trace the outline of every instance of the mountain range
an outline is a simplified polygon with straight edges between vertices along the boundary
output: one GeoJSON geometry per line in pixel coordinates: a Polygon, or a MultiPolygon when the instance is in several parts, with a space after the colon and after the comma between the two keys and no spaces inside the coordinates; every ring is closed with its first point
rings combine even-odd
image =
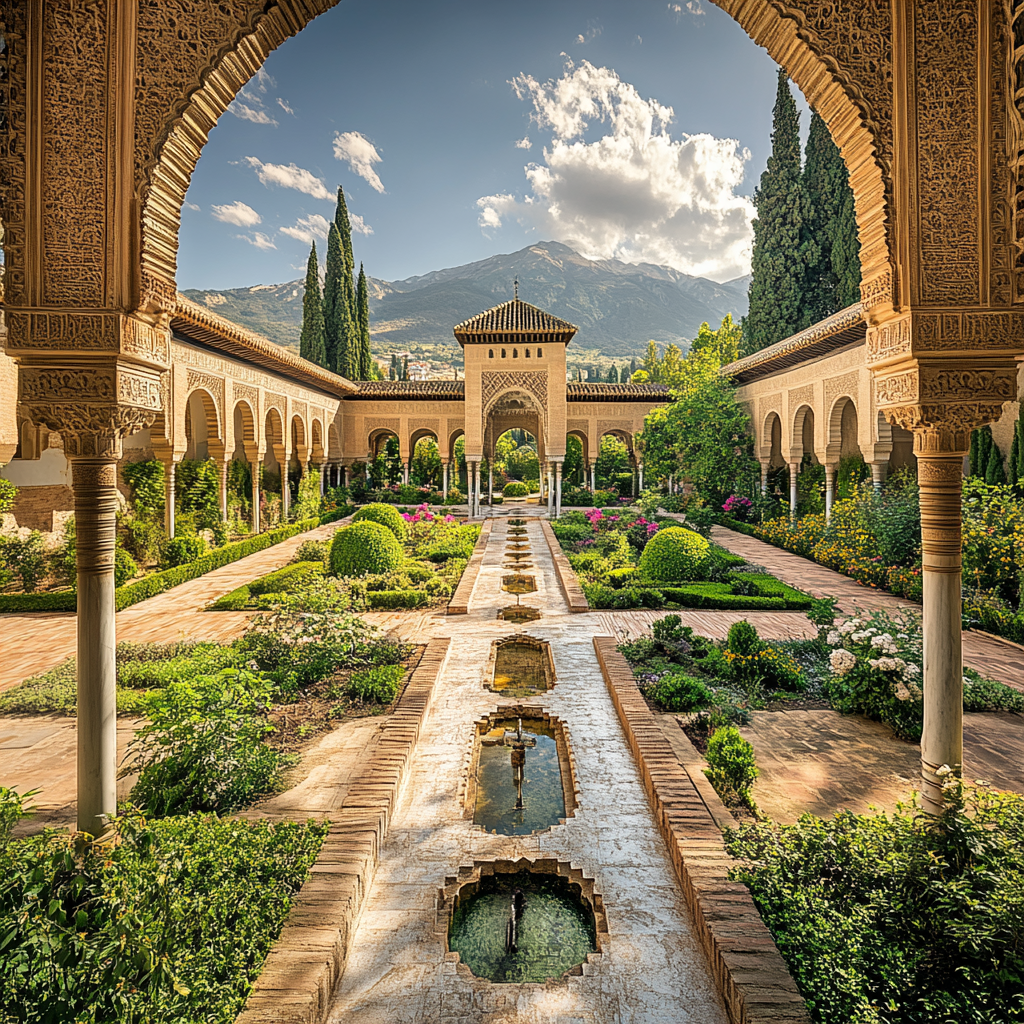
{"type": "MultiPolygon", "coordinates": [[[[686,346],[705,320],[715,327],[728,312],[737,320],[746,313],[749,275],[721,284],[654,264],[630,264],[615,260],[588,260],[563,243],[549,241],[461,266],[396,281],[369,279],[371,330],[374,352],[378,357],[393,352],[419,352],[436,359],[456,358],[459,353],[451,331],[454,325],[513,296],[514,281],[518,278],[520,298],[580,327],[572,346],[577,352],[619,358],[641,354],[649,339],[686,346]]],[[[223,290],[189,289],[184,294],[222,316],[255,331],[286,347],[297,350],[302,316],[303,280],[223,290]]]]}

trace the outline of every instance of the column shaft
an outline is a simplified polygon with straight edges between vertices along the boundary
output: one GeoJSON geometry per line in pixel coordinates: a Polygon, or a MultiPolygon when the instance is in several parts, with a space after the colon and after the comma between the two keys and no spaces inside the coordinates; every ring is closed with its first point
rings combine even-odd
{"type": "Polygon", "coordinates": [[[961,495],[963,451],[940,455],[918,455],[922,533],[922,569],[924,640],[923,663],[924,718],[921,746],[922,770],[922,803],[926,811],[939,815],[943,809],[942,779],[935,772],[945,765],[961,773],[963,757],[963,713],[961,603],[961,495]]]}
{"type": "Polygon", "coordinates": [[[228,481],[229,463],[226,459],[220,466],[220,511],[222,521],[226,522],[228,518],[228,481]]]}
{"type": "Polygon", "coordinates": [[[251,522],[251,529],[253,534],[259,533],[261,524],[260,521],[260,461],[250,461],[251,481],[251,499],[252,503],[251,522]]]}
{"type": "Polygon", "coordinates": [[[872,484],[875,492],[880,492],[886,476],[887,462],[873,462],[870,464],[872,479],[872,484]]]}
{"type": "Polygon", "coordinates": [[[790,516],[791,522],[795,522],[797,513],[798,479],[800,466],[799,463],[789,463],[790,481],[790,516]]]}
{"type": "Polygon", "coordinates": [[[488,505],[493,507],[493,464],[489,461],[488,476],[488,505]]]}
{"type": "Polygon", "coordinates": [[[443,465],[443,469],[442,484],[444,497],[446,501],[449,489],[449,463],[446,461],[443,465]]]}
{"type": "Polygon", "coordinates": [[[830,519],[832,508],[834,501],[834,491],[836,471],[836,466],[832,464],[825,464],[824,470],[825,474],[825,510],[826,522],[830,519]]]}
{"type": "Polygon", "coordinates": [[[760,465],[761,472],[760,481],[760,490],[762,495],[766,495],[768,487],[768,476],[770,467],[770,463],[766,462],[761,462],[760,465]]]}
{"type": "Polygon", "coordinates": [[[175,530],[176,476],[176,464],[173,459],[164,465],[165,479],[165,506],[164,527],[167,538],[173,538],[175,530]]]}
{"type": "Polygon", "coordinates": [[[556,460],[555,467],[555,514],[557,519],[560,515],[561,511],[562,493],[562,463],[556,460]]]}
{"type": "Polygon", "coordinates": [[[76,529],[77,586],[77,791],[77,830],[97,836],[105,832],[116,811],[116,662],[114,556],[115,548],[117,500],[117,461],[108,459],[74,458],[72,462],[76,529]]]}
{"type": "Polygon", "coordinates": [[[592,493],[596,491],[596,462],[590,463],[590,488],[592,493]]]}

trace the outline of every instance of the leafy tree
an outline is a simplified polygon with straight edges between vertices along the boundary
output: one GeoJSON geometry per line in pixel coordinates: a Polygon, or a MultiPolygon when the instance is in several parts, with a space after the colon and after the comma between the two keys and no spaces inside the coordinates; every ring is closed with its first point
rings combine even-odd
{"type": "Polygon", "coordinates": [[[429,484],[439,487],[442,481],[442,463],[437,442],[433,437],[423,437],[418,440],[413,452],[410,471],[412,480],[420,484],[429,484]]]}
{"type": "Polygon", "coordinates": [[[642,368],[647,374],[646,382],[653,383],[658,383],[661,379],[661,363],[657,343],[653,340],[649,340],[643,360],[642,368]]]}
{"type": "Polygon", "coordinates": [[[371,375],[373,364],[371,349],[367,279],[361,262],[358,277],[356,331],[359,341],[359,379],[366,380],[372,379],[371,375]]]}
{"type": "Polygon", "coordinates": [[[583,447],[580,439],[572,435],[568,435],[566,439],[566,452],[562,470],[562,476],[563,482],[572,481],[579,481],[586,478],[586,468],[583,458],[583,447]]]}
{"type": "Polygon", "coordinates": [[[308,260],[303,302],[303,320],[300,338],[300,357],[322,366],[326,365],[325,333],[323,309],[320,288],[316,247],[314,241],[308,260]]]}
{"type": "Polygon", "coordinates": [[[690,345],[690,353],[711,352],[720,363],[724,365],[734,361],[739,357],[742,335],[741,325],[734,322],[731,314],[726,314],[717,330],[711,330],[707,322],[702,323],[697,336],[690,345]]]}
{"type": "Polygon", "coordinates": [[[165,501],[164,472],[163,463],[157,459],[148,459],[122,465],[122,476],[131,489],[131,494],[136,516],[145,521],[156,522],[162,517],[165,501]]]}
{"type": "Polygon", "coordinates": [[[752,278],[749,293],[749,311],[743,322],[744,355],[769,346],[807,326],[803,295],[809,244],[805,233],[810,211],[802,180],[799,133],[799,116],[784,69],[779,69],[776,101],[773,114],[772,153],[754,196],[758,217],[753,222],[752,278]]]}
{"type": "Polygon", "coordinates": [[[629,451],[624,442],[614,435],[606,434],[600,439],[599,450],[595,469],[599,487],[602,483],[607,486],[614,484],[617,476],[631,471],[629,451]]]}

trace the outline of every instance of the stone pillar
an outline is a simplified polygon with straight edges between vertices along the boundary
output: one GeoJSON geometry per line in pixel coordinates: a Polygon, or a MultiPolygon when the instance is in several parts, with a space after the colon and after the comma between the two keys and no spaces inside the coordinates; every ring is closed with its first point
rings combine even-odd
{"type": "Polygon", "coordinates": [[[633,496],[638,496],[638,486],[637,488],[638,478],[637,465],[635,461],[632,461],[631,464],[632,478],[633,476],[632,485],[633,496]]]}
{"type": "Polygon", "coordinates": [[[115,589],[114,570],[117,500],[117,458],[72,458],[72,476],[75,502],[78,614],[77,619],[77,769],[78,773],[77,830],[96,836],[103,834],[116,813],[116,788],[117,766],[116,737],[115,589]]]}
{"type": "Polygon", "coordinates": [[[798,484],[798,479],[800,467],[799,463],[794,462],[789,464],[790,484],[790,516],[791,522],[795,522],[797,514],[798,484]]]}
{"type": "Polygon", "coordinates": [[[343,468],[343,477],[344,485],[346,488],[350,486],[351,480],[351,466],[346,464],[343,468]]]}
{"type": "Polygon", "coordinates": [[[762,495],[766,495],[768,487],[768,476],[770,468],[770,462],[761,461],[760,464],[761,475],[760,473],[760,491],[762,495]]]}
{"type": "Polygon", "coordinates": [[[592,493],[596,491],[596,462],[591,462],[589,467],[590,473],[590,489],[592,493]]]}
{"type": "Polygon", "coordinates": [[[225,459],[220,464],[220,483],[219,492],[221,521],[226,522],[228,518],[228,484],[229,460],[225,459]]]}
{"type": "Polygon", "coordinates": [[[548,462],[545,468],[545,480],[547,491],[547,499],[546,505],[549,516],[552,512],[554,507],[552,464],[548,462]]]}
{"type": "Polygon", "coordinates": [[[286,460],[282,467],[281,482],[281,512],[282,522],[286,522],[289,516],[290,504],[289,460],[286,460]]]}
{"type": "Polygon", "coordinates": [[[875,492],[879,493],[882,489],[887,473],[888,462],[872,462],[870,465],[872,480],[872,485],[875,492]]]}
{"type": "Polygon", "coordinates": [[[474,476],[474,508],[473,515],[478,518],[481,513],[481,482],[482,478],[480,462],[476,460],[473,464],[474,476]]]}
{"type": "Polygon", "coordinates": [[[825,487],[825,510],[826,522],[830,519],[832,508],[834,501],[834,491],[837,465],[833,463],[824,463],[825,487]]]}
{"type": "Polygon", "coordinates": [[[493,507],[493,464],[489,460],[488,477],[488,505],[493,507]]]}
{"type": "Polygon", "coordinates": [[[175,531],[176,476],[176,462],[172,459],[164,463],[165,481],[165,503],[164,526],[165,532],[168,538],[173,538],[175,531]]]}
{"type": "Polygon", "coordinates": [[[411,459],[403,463],[403,485],[409,485],[410,473],[411,459]]]}
{"type": "Polygon", "coordinates": [[[960,774],[963,758],[963,718],[961,600],[961,501],[962,467],[965,450],[938,453],[917,451],[922,531],[922,569],[924,638],[923,661],[924,717],[921,746],[922,768],[922,806],[931,814],[940,814],[944,808],[942,780],[936,773],[945,764],[960,774]]]}
{"type": "Polygon", "coordinates": [[[443,464],[443,482],[442,484],[444,497],[446,501],[449,489],[449,471],[450,463],[446,461],[443,464]]]}
{"type": "Polygon", "coordinates": [[[256,534],[260,532],[260,502],[261,498],[260,487],[260,475],[261,461],[257,459],[250,462],[251,480],[251,500],[252,504],[251,523],[252,534],[256,534]]]}
{"type": "Polygon", "coordinates": [[[555,515],[557,519],[560,515],[561,511],[562,493],[562,461],[555,461],[555,515]]]}
{"type": "Polygon", "coordinates": [[[640,462],[637,467],[638,475],[638,480],[639,490],[642,492],[644,488],[644,467],[642,462],[640,462]]]}

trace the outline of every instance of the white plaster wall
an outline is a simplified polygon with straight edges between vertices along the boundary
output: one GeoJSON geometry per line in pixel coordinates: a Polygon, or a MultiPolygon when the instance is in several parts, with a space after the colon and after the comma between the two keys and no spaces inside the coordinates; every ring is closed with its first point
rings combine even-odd
{"type": "Polygon", "coordinates": [[[19,487],[49,486],[60,485],[71,486],[71,477],[70,466],[61,448],[47,448],[38,459],[32,460],[15,459],[0,470],[0,476],[19,487]]]}

